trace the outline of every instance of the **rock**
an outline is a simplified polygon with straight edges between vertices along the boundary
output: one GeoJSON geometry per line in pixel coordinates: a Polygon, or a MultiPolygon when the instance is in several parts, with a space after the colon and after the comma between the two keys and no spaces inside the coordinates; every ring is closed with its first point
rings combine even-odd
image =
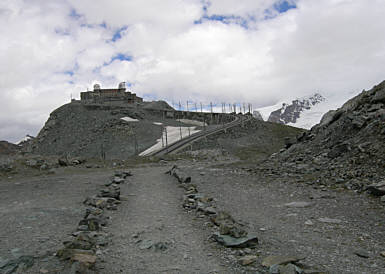
{"type": "Polygon", "coordinates": [[[293,202],[285,204],[285,206],[293,208],[302,208],[309,207],[313,204],[312,203],[306,202],[293,202]]]}
{"type": "Polygon", "coordinates": [[[238,259],[238,261],[240,264],[244,266],[252,264],[252,263],[256,262],[257,258],[256,256],[252,255],[248,255],[244,256],[238,259]]]}
{"type": "Polygon", "coordinates": [[[213,234],[213,238],[218,242],[226,247],[241,247],[239,248],[248,247],[253,247],[257,245],[258,243],[258,239],[256,236],[248,235],[247,237],[243,237],[237,238],[227,235],[221,235],[221,234],[217,232],[213,234]]]}
{"type": "Polygon", "coordinates": [[[103,214],[103,210],[99,208],[93,207],[88,207],[90,208],[86,208],[86,213],[84,219],[86,219],[89,215],[93,215],[97,216],[103,214]]]}
{"type": "Polygon", "coordinates": [[[380,200],[382,203],[385,203],[385,195],[381,197],[380,200]]]}
{"type": "Polygon", "coordinates": [[[235,238],[239,238],[247,236],[247,232],[241,228],[235,223],[229,223],[223,222],[225,223],[221,223],[219,227],[219,233],[223,235],[229,235],[235,238]]]}
{"type": "Polygon", "coordinates": [[[79,222],[79,227],[82,226],[87,226],[88,229],[86,230],[93,231],[97,231],[101,229],[101,223],[102,223],[100,219],[95,217],[89,217],[86,219],[84,219],[79,222]]]}
{"type": "Polygon", "coordinates": [[[206,207],[204,206],[200,207],[198,203],[198,211],[200,211],[208,215],[212,215],[217,213],[215,209],[212,207],[206,207]]]}
{"type": "Polygon", "coordinates": [[[385,251],[384,251],[379,254],[383,257],[385,257],[385,251]]]}
{"type": "Polygon", "coordinates": [[[301,258],[294,256],[275,256],[271,255],[263,259],[262,264],[262,265],[266,267],[270,267],[274,265],[278,265],[291,263],[295,263],[305,258],[301,258]]]}
{"type": "Polygon", "coordinates": [[[77,230],[80,231],[88,231],[88,225],[82,225],[78,226],[77,230]]]}
{"type": "Polygon", "coordinates": [[[101,193],[96,196],[100,197],[109,198],[113,198],[119,200],[120,198],[120,188],[116,186],[113,185],[101,190],[100,192],[101,193]]]}
{"type": "Polygon", "coordinates": [[[67,260],[71,258],[76,254],[94,255],[94,251],[90,250],[71,249],[67,248],[64,248],[57,251],[56,256],[64,260],[67,260]]]}
{"type": "Polygon", "coordinates": [[[196,209],[197,207],[197,201],[193,199],[186,197],[185,196],[182,207],[188,210],[196,209]]]}
{"type": "Polygon", "coordinates": [[[279,265],[278,269],[280,274],[293,274],[302,273],[302,270],[296,266],[292,264],[288,264],[286,265],[279,265]]]}
{"type": "Polygon", "coordinates": [[[215,225],[220,226],[220,224],[226,222],[235,223],[235,221],[230,214],[224,211],[219,211],[218,214],[210,219],[215,225]]]}
{"type": "Polygon", "coordinates": [[[131,172],[132,171],[115,171],[114,176],[117,177],[125,179],[126,177],[133,176],[131,172]]]}
{"type": "Polygon", "coordinates": [[[154,251],[163,251],[167,250],[168,246],[168,244],[164,242],[159,242],[155,243],[152,247],[156,250],[154,251]]]}
{"type": "Polygon", "coordinates": [[[10,172],[15,168],[11,165],[13,164],[7,163],[3,163],[1,164],[0,165],[0,172],[5,172],[3,173],[10,172]]]}
{"type": "Polygon", "coordinates": [[[167,172],[167,173],[176,178],[181,183],[190,183],[191,181],[191,177],[186,174],[182,171],[175,165],[167,172]]]}
{"type": "Polygon", "coordinates": [[[121,184],[125,182],[125,179],[120,177],[115,177],[113,178],[111,183],[116,184],[121,184]]]}
{"type": "Polygon", "coordinates": [[[342,223],[342,220],[338,219],[334,219],[326,217],[322,217],[324,218],[319,218],[318,221],[325,223],[335,224],[339,224],[342,223]]]}
{"type": "Polygon", "coordinates": [[[88,268],[90,268],[94,266],[96,262],[97,258],[95,255],[79,253],[74,253],[72,257],[71,256],[71,261],[75,261],[80,263],[80,264],[84,265],[88,268]]]}
{"type": "Polygon", "coordinates": [[[24,273],[26,269],[32,267],[34,263],[34,259],[32,256],[28,256],[22,255],[24,256],[21,256],[16,259],[11,260],[7,260],[0,262],[0,273],[10,274],[16,271],[18,273],[24,273]]]}
{"type": "Polygon", "coordinates": [[[366,192],[367,191],[371,194],[377,196],[384,196],[385,194],[385,180],[383,180],[379,182],[380,183],[370,185],[366,188],[366,192]]]}
{"type": "Polygon", "coordinates": [[[58,164],[61,166],[68,166],[68,163],[66,159],[64,158],[59,158],[58,160],[58,164]]]}
{"type": "Polygon", "coordinates": [[[370,255],[367,251],[363,250],[357,250],[353,252],[354,254],[362,258],[369,258],[370,256],[370,255]]]}
{"type": "Polygon", "coordinates": [[[108,206],[110,206],[115,205],[120,203],[120,201],[114,198],[102,197],[92,196],[94,197],[87,197],[86,199],[83,203],[86,205],[92,206],[101,209],[108,208],[108,206]]]}
{"type": "Polygon", "coordinates": [[[153,245],[153,241],[149,239],[147,240],[145,240],[140,243],[139,248],[142,250],[146,249],[150,249],[153,245]]]}
{"type": "Polygon", "coordinates": [[[315,224],[310,220],[307,220],[305,223],[305,225],[311,226],[315,224]]]}

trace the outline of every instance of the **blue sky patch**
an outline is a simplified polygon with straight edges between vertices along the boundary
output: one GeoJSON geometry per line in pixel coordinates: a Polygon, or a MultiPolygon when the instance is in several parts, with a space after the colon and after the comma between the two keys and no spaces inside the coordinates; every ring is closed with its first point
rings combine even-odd
{"type": "Polygon", "coordinates": [[[279,1],[273,5],[273,8],[280,13],[283,13],[288,11],[288,10],[297,8],[297,7],[294,3],[290,3],[287,1],[279,1]]]}
{"type": "MultiPolygon", "coordinates": [[[[247,29],[248,27],[248,20],[240,16],[230,15],[218,15],[214,14],[214,15],[207,16],[209,15],[204,15],[198,20],[194,21],[194,24],[201,24],[206,21],[216,21],[220,22],[224,24],[234,24],[239,25],[244,28],[247,29]]],[[[251,20],[252,20],[252,18],[248,18],[251,20]]]]}
{"type": "Polygon", "coordinates": [[[112,38],[111,41],[114,42],[122,38],[122,32],[126,30],[127,30],[128,27],[126,26],[122,26],[124,27],[120,28],[114,33],[112,38]]]}
{"type": "Polygon", "coordinates": [[[132,61],[133,58],[131,58],[133,57],[122,53],[118,53],[118,54],[112,57],[110,62],[113,62],[114,60],[127,61],[132,61]]]}
{"type": "Polygon", "coordinates": [[[78,12],[74,9],[72,9],[69,15],[71,17],[77,20],[81,18],[82,16],[81,14],[77,13],[78,12]]]}
{"type": "Polygon", "coordinates": [[[72,77],[74,75],[74,71],[72,70],[69,70],[65,71],[62,73],[68,75],[72,77]]]}

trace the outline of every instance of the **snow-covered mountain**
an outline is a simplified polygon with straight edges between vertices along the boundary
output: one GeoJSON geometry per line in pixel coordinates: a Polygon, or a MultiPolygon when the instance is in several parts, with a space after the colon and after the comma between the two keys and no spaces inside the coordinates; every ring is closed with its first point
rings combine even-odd
{"type": "Polygon", "coordinates": [[[309,129],[320,121],[322,117],[326,112],[335,107],[335,106],[330,104],[328,100],[318,93],[313,94],[313,95],[300,98],[293,100],[291,103],[283,102],[270,106],[258,109],[257,110],[265,121],[273,122],[278,123],[285,124],[297,127],[309,129]]]}

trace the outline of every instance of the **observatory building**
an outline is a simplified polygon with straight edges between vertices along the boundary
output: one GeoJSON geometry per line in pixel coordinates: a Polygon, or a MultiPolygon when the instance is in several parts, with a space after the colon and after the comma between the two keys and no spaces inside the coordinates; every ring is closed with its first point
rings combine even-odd
{"type": "Polygon", "coordinates": [[[143,99],[135,94],[130,92],[126,90],[125,82],[121,82],[117,89],[101,89],[101,86],[99,84],[95,84],[92,91],[80,92],[81,101],[87,103],[98,103],[111,102],[134,103],[139,103],[143,102],[143,99]]]}

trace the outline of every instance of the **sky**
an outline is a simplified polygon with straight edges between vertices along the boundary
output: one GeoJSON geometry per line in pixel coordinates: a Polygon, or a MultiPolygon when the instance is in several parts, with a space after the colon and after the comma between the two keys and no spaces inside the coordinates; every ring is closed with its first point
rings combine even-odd
{"type": "Polygon", "coordinates": [[[27,134],[37,135],[52,111],[63,104],[70,102],[70,98],[79,98],[81,92],[92,88],[96,82],[104,88],[117,87],[119,82],[127,82],[131,91],[148,100],[162,99],[171,102],[238,103],[251,103],[254,108],[272,105],[284,100],[290,100],[317,92],[333,101],[344,101],[365,89],[385,80],[385,0],[187,0],[1,0],[0,6],[0,140],[17,142],[27,134]]]}

